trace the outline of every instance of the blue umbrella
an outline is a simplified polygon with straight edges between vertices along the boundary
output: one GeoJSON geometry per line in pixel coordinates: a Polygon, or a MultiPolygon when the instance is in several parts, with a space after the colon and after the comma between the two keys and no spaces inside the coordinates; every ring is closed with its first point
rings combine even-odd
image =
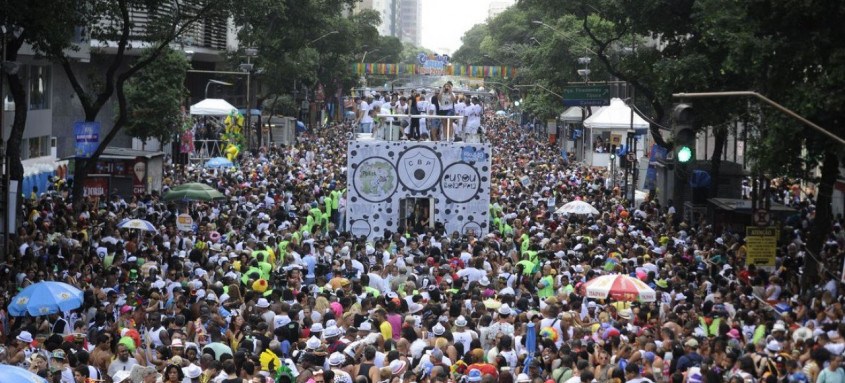
{"type": "Polygon", "coordinates": [[[12,299],[8,307],[9,313],[14,316],[22,316],[28,313],[33,316],[43,316],[57,313],[61,311],[66,312],[80,307],[83,302],[83,292],[74,286],[61,282],[40,282],[28,286],[12,299]]]}
{"type": "Polygon", "coordinates": [[[527,357],[525,361],[524,373],[528,373],[528,367],[536,351],[537,345],[537,335],[535,329],[535,323],[531,322],[527,324],[527,328],[525,336],[526,338],[526,345],[527,357]]]}
{"type": "Polygon", "coordinates": [[[208,168],[227,168],[235,166],[231,161],[226,158],[222,157],[214,157],[206,162],[205,166],[208,168]]]}
{"type": "Polygon", "coordinates": [[[3,378],[2,381],[7,382],[20,382],[25,383],[29,382],[34,383],[47,383],[47,380],[23,368],[9,365],[2,364],[0,367],[0,374],[3,378]]]}
{"type": "Polygon", "coordinates": [[[307,129],[304,123],[300,121],[297,121],[296,124],[296,132],[305,132],[307,129]]]}

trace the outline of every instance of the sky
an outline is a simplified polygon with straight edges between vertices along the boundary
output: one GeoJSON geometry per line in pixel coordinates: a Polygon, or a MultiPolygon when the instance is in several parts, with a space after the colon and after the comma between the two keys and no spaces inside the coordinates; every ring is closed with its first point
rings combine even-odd
{"type": "MultiPolygon", "coordinates": [[[[487,18],[489,5],[494,2],[499,2],[503,0],[422,0],[422,33],[421,42],[423,47],[433,50],[437,53],[454,53],[461,45],[461,38],[468,29],[477,24],[485,22],[487,18]]],[[[511,4],[516,1],[510,0],[511,4]]]]}

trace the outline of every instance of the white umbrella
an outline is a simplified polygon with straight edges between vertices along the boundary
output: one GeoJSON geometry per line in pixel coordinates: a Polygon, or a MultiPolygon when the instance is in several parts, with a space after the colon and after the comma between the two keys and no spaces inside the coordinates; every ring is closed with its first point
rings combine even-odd
{"type": "Polygon", "coordinates": [[[135,229],[145,231],[157,232],[156,226],[146,220],[140,219],[129,219],[118,223],[117,227],[125,229],[135,229]]]}
{"type": "Polygon", "coordinates": [[[588,203],[580,200],[576,200],[565,204],[556,210],[555,213],[560,214],[566,213],[580,215],[598,215],[599,211],[588,203]]]}

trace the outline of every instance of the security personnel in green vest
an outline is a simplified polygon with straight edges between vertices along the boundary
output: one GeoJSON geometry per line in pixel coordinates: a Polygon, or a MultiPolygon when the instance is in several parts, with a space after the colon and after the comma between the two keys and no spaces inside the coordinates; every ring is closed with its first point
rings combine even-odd
{"type": "Polygon", "coordinates": [[[521,237],[520,238],[520,249],[523,254],[527,251],[528,251],[530,243],[530,239],[527,233],[523,233],[521,237]]]}
{"type": "Polygon", "coordinates": [[[537,295],[542,299],[544,299],[555,295],[555,280],[552,274],[552,270],[550,265],[544,265],[542,269],[542,276],[537,284],[538,290],[537,295]]]}

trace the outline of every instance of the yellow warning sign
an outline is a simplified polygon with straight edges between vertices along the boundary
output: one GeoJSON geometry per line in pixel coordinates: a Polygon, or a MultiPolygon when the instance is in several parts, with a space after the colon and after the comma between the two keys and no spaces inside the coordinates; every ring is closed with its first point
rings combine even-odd
{"type": "Polygon", "coordinates": [[[749,227],[746,228],[746,239],[747,257],[746,261],[749,265],[753,264],[760,268],[774,270],[776,264],[777,230],[775,227],[749,227]]]}

